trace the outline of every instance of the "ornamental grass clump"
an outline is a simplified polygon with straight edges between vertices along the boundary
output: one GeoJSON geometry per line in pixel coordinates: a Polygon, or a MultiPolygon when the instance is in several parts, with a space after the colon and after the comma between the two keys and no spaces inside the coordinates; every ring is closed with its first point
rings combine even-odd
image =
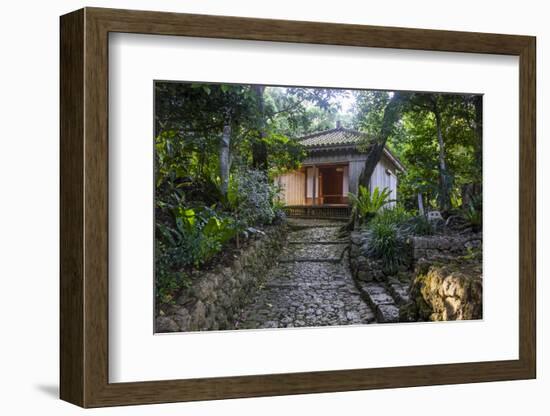
{"type": "Polygon", "coordinates": [[[374,222],[369,225],[368,231],[369,241],[368,247],[369,255],[382,260],[384,270],[388,273],[394,273],[401,265],[405,263],[404,248],[405,243],[399,234],[397,226],[394,224],[382,222],[374,222]]]}
{"type": "Polygon", "coordinates": [[[433,229],[431,225],[424,216],[415,216],[399,205],[392,208],[382,209],[366,226],[366,230],[369,242],[368,247],[368,254],[381,260],[385,271],[390,274],[395,272],[398,268],[406,264],[409,260],[408,240],[411,236],[424,235],[429,235],[433,233],[433,229]]]}

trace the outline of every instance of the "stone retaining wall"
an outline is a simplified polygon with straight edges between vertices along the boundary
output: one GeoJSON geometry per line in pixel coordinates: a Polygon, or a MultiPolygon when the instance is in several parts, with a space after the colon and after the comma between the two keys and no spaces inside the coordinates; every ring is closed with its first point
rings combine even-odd
{"type": "Polygon", "coordinates": [[[227,266],[220,265],[209,271],[201,273],[194,278],[194,284],[180,295],[174,305],[163,306],[155,322],[155,332],[171,332],[234,329],[235,322],[242,307],[250,301],[258,287],[263,281],[269,268],[276,262],[277,256],[285,244],[288,228],[284,225],[267,228],[264,234],[258,234],[242,251],[239,257],[235,259],[231,265],[227,266]]]}
{"type": "Polygon", "coordinates": [[[378,323],[382,323],[397,322],[399,318],[399,302],[391,291],[392,289],[406,297],[406,290],[400,283],[390,276],[385,274],[381,260],[371,258],[368,254],[368,239],[364,232],[358,231],[353,231],[350,236],[350,241],[349,262],[352,275],[355,281],[356,286],[363,298],[374,312],[378,323]]]}
{"type": "Polygon", "coordinates": [[[412,237],[411,241],[413,257],[415,261],[424,260],[428,262],[434,262],[450,260],[459,256],[468,254],[468,250],[473,249],[480,248],[482,244],[482,237],[481,233],[474,234],[470,233],[465,235],[435,236],[412,237]]]}
{"type": "Polygon", "coordinates": [[[350,267],[354,279],[365,282],[369,282],[376,281],[380,282],[384,280],[384,275],[382,269],[382,264],[380,260],[370,258],[367,254],[367,248],[368,240],[364,233],[357,231],[353,231],[350,236],[350,267]]]}

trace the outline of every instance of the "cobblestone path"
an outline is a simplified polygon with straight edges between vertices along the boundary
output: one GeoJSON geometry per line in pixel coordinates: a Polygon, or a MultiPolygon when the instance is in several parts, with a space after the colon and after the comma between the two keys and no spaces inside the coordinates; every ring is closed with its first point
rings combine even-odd
{"type": "Polygon", "coordinates": [[[325,326],[332,325],[364,324],[374,321],[374,313],[362,299],[355,286],[349,270],[347,253],[344,252],[349,241],[338,237],[338,229],[342,223],[310,220],[293,221],[294,231],[290,232],[287,246],[280,255],[278,262],[267,275],[265,283],[251,304],[243,310],[236,328],[245,329],[325,326]]]}

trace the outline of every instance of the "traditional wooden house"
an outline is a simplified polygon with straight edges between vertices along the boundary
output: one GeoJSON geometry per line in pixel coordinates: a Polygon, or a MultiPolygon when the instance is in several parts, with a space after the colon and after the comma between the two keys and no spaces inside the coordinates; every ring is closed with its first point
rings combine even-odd
{"type": "MultiPolygon", "coordinates": [[[[336,128],[311,134],[298,139],[306,149],[308,154],[299,170],[287,173],[278,177],[277,182],[281,189],[281,199],[286,205],[290,215],[301,216],[342,217],[349,215],[349,203],[348,196],[349,192],[357,193],[359,177],[365,164],[367,153],[358,151],[358,145],[365,141],[365,134],[361,132],[344,128],[339,123],[336,128]]],[[[397,173],[404,170],[403,166],[386,146],[382,157],[375,168],[370,180],[370,189],[381,188],[388,188],[391,193],[390,199],[397,200],[397,173]]]]}

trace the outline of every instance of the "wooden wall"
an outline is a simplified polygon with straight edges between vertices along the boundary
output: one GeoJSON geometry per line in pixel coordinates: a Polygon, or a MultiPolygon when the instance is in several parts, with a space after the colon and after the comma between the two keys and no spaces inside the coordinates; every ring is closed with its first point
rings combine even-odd
{"type": "MultiPolygon", "coordinates": [[[[391,190],[390,199],[397,199],[397,184],[396,169],[393,163],[392,163],[384,154],[378,164],[377,164],[371,177],[369,185],[371,190],[374,190],[376,186],[381,190],[387,187],[391,190]]],[[[350,162],[349,169],[349,191],[355,194],[358,192],[359,177],[365,164],[365,160],[355,160],[350,162]]],[[[389,206],[396,205],[393,201],[389,206]]]]}
{"type": "Polygon", "coordinates": [[[300,171],[295,171],[281,175],[277,179],[277,183],[281,189],[280,196],[283,202],[287,205],[306,205],[305,196],[305,173],[300,171]]]}
{"type": "MultiPolygon", "coordinates": [[[[308,167],[310,179],[310,183],[308,189],[309,198],[306,199],[306,171],[297,171],[284,174],[278,177],[276,181],[282,189],[280,194],[282,200],[287,205],[307,205],[312,203],[313,189],[313,168],[308,167]]],[[[371,177],[370,184],[371,191],[378,187],[379,189],[390,188],[390,199],[397,200],[397,186],[396,167],[384,154],[376,167],[371,177]]],[[[349,161],[349,166],[345,167],[345,176],[343,194],[347,197],[347,191],[357,194],[359,178],[365,163],[365,155],[355,156],[346,155],[349,161]]],[[[319,181],[316,181],[317,189],[315,194],[318,198],[320,192],[319,185],[319,181]]],[[[314,159],[309,157],[306,162],[319,162],[321,158],[314,159]]],[[[388,205],[392,206],[396,204],[393,202],[388,205]]],[[[319,166],[323,166],[322,162],[319,166]]],[[[318,202],[322,203],[322,199],[318,202]]]]}
{"type": "MultiPolygon", "coordinates": [[[[372,192],[377,186],[381,190],[385,188],[390,189],[390,195],[389,199],[394,200],[397,198],[397,180],[394,166],[384,155],[376,166],[370,180],[370,188],[372,192]]],[[[396,202],[391,202],[386,206],[394,206],[396,202]]]]}
{"type": "Polygon", "coordinates": [[[356,160],[350,162],[349,167],[349,191],[357,195],[358,189],[359,178],[365,164],[365,160],[356,160]]]}

